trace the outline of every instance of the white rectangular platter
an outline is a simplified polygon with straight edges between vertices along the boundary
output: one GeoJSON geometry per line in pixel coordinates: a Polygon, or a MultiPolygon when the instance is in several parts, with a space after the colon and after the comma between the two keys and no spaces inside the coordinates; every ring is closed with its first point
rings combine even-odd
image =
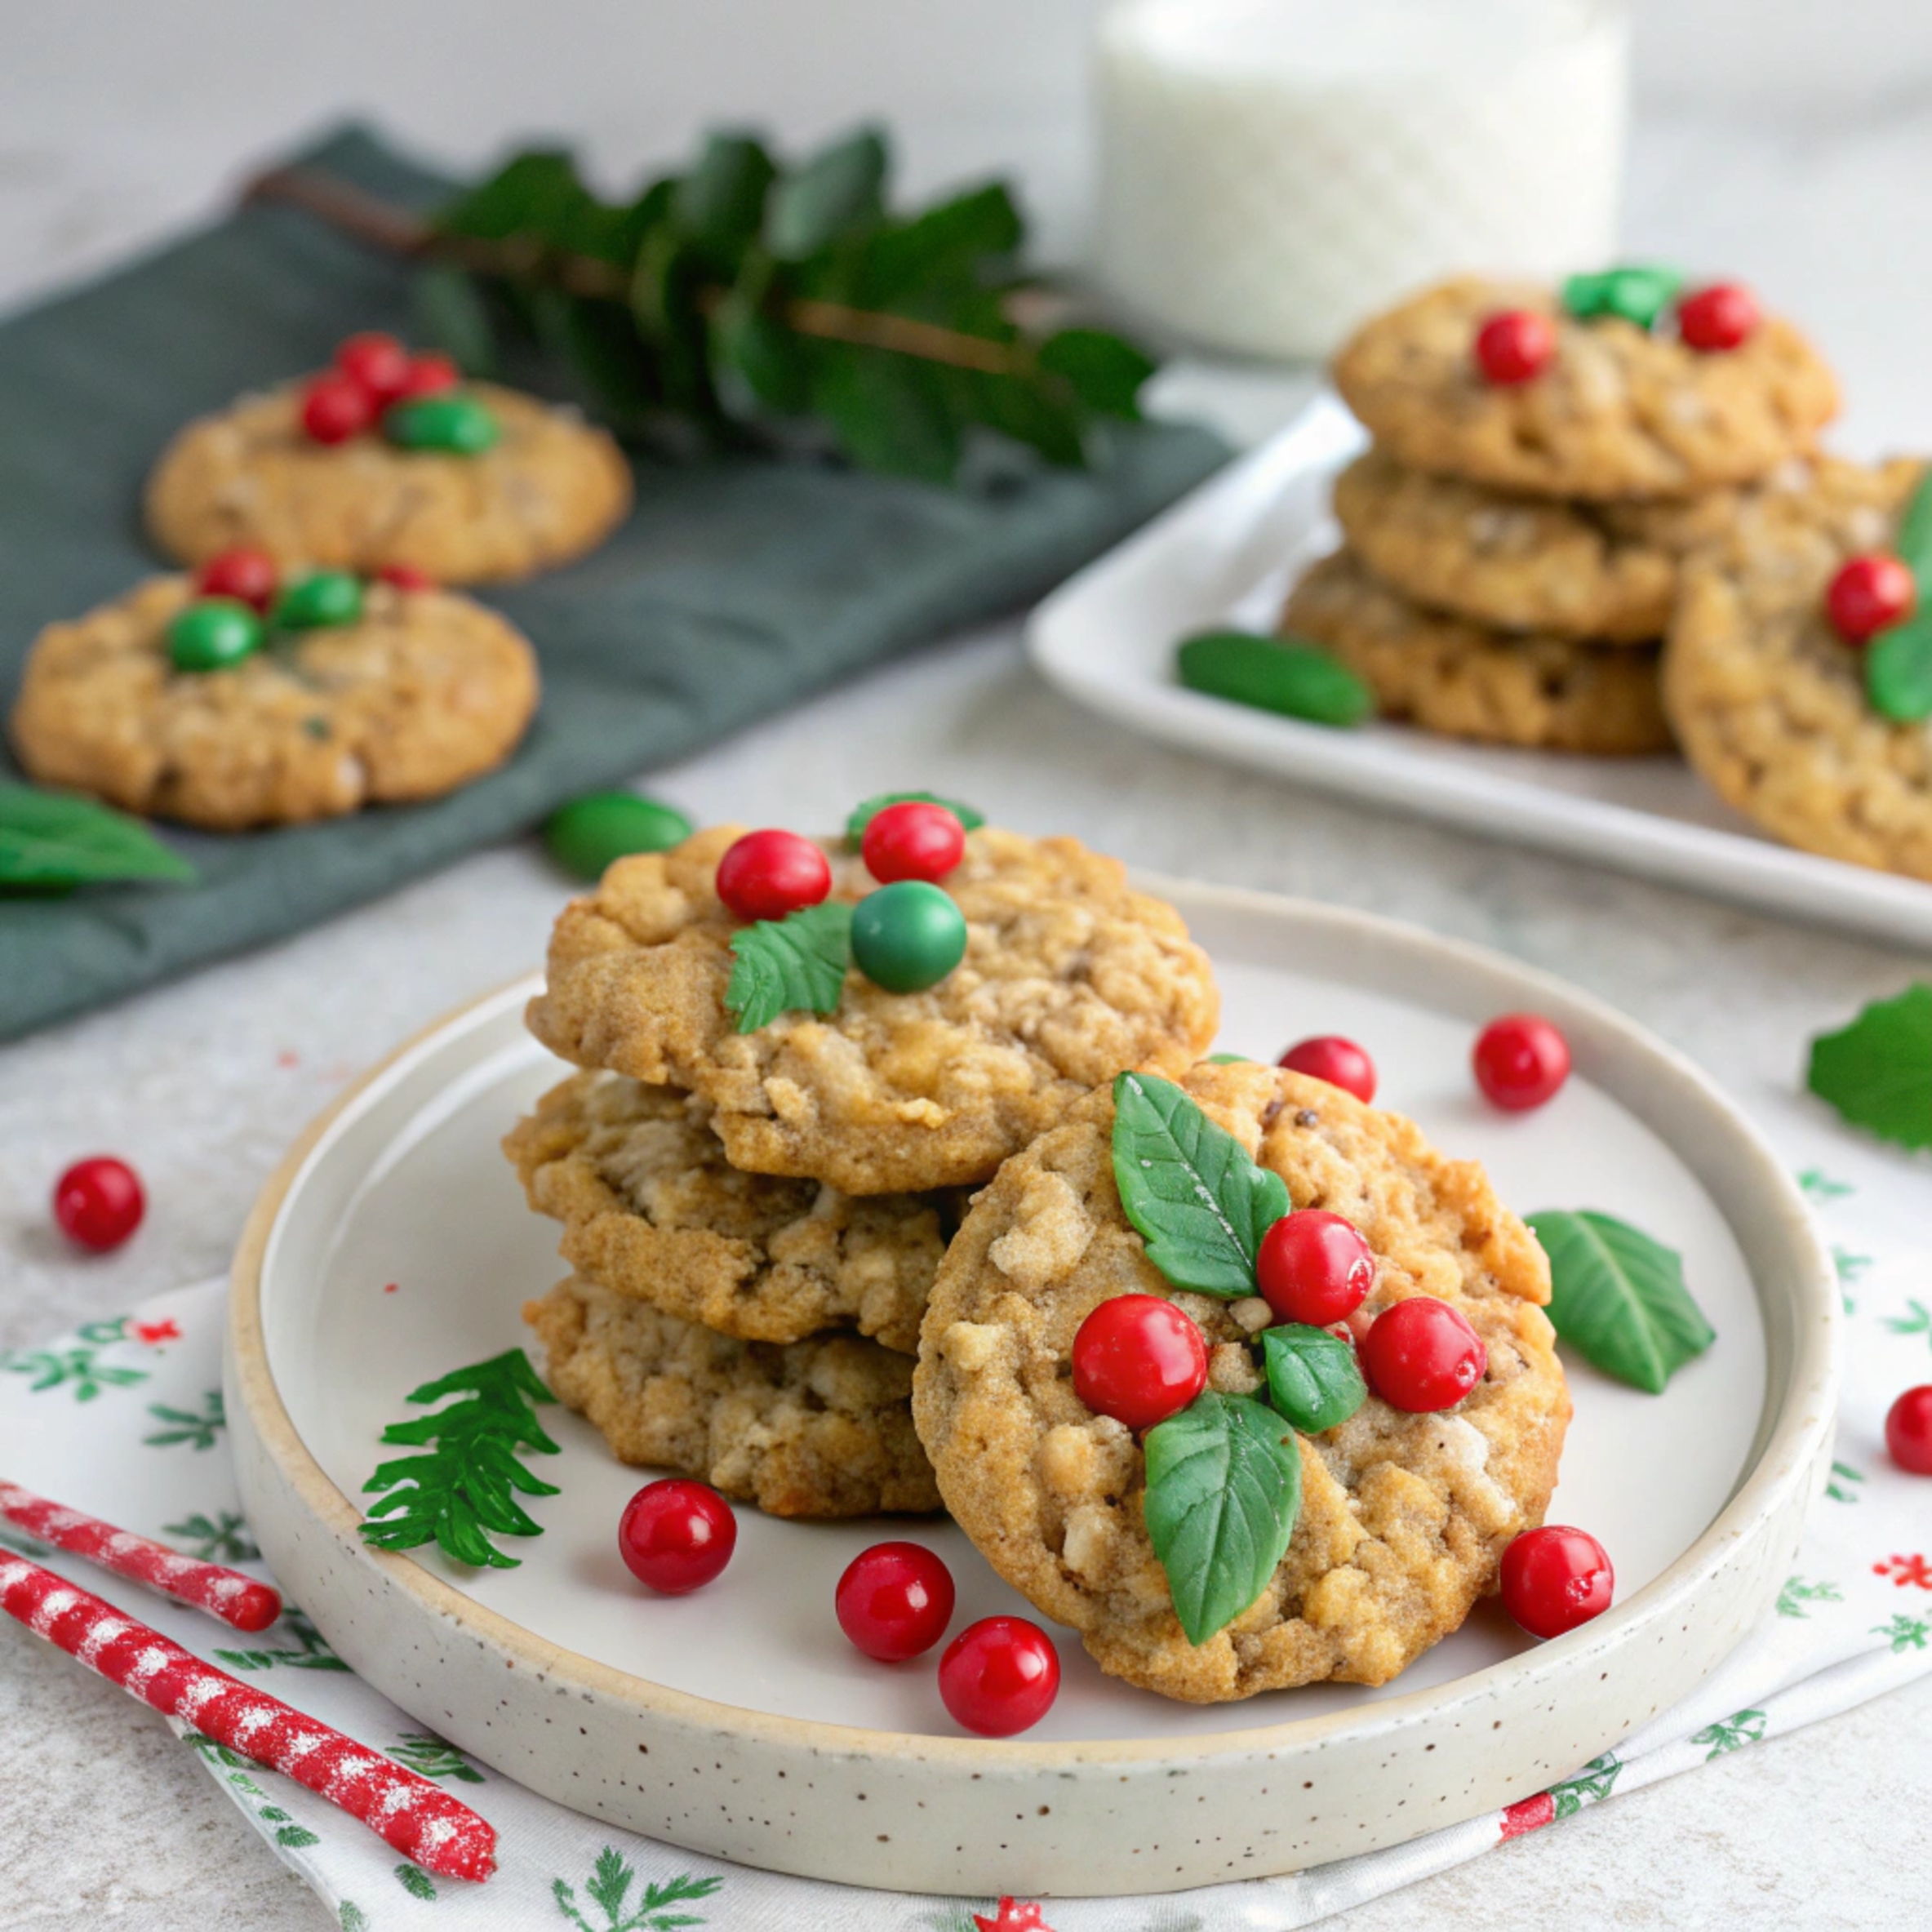
{"type": "Polygon", "coordinates": [[[1293,575],[1336,538],[1328,504],[1332,476],[1363,444],[1362,432],[1334,397],[1323,394],[1289,426],[1075,577],[1037,608],[1027,628],[1028,652],[1043,676],[1078,701],[1151,736],[1343,797],[1711,895],[1761,910],[1918,948],[1932,944],[1932,886],[1792,851],[1761,836],[1676,758],[1592,758],[1463,744],[1388,723],[1347,731],[1317,726],[1186,691],[1172,677],[1173,646],[1185,634],[1220,623],[1269,631],[1293,575]]]}

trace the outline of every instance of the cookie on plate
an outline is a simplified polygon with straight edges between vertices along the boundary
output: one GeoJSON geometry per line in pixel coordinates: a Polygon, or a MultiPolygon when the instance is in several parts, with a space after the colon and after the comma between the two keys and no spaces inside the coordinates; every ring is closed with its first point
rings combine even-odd
{"type": "Polygon", "coordinates": [[[1495,1588],[1502,1551],[1514,1535],[1542,1521],[1571,1410],[1548,1317],[1548,1264],[1531,1233],[1499,1202],[1477,1165],[1445,1159],[1406,1118],[1369,1108],[1324,1081],[1249,1064],[1196,1067],[1179,1084],[1209,1117],[1286,1183],[1291,1203],[1346,1215],[1374,1250],[1379,1275],[1363,1309],[1370,1315],[1415,1294],[1445,1300],[1472,1324],[1488,1349],[1484,1376],[1452,1410],[1407,1414],[1370,1395],[1347,1421],[1299,1441],[1302,1500],[1286,1554],[1253,1604],[1197,1646],[1187,1640],[1143,1517],[1146,1459],[1133,1431],[1083,1404],[1068,1373],[1075,1335],[1096,1306],[1126,1293],[1166,1297],[1200,1324],[1209,1347],[1210,1388],[1251,1396],[1261,1383],[1241,1304],[1175,1290],[1154,1265],[1122,1209],[1113,1176],[1112,1090],[1099,1090],[1002,1170],[976,1201],[943,1264],[925,1322],[913,1411],[948,1508],[993,1566],[1045,1614],[1074,1627],[1104,1671],[1171,1698],[1211,1703],[1317,1681],[1383,1684],[1463,1621],[1478,1597],[1495,1588]]]}
{"type": "Polygon", "coordinates": [[[931,1471],[912,1424],[908,1397],[914,1364],[909,1358],[855,1335],[825,1337],[783,1347],[731,1339],[575,1277],[523,1309],[546,1352],[545,1382],[561,1401],[592,1421],[623,1462],[677,1471],[779,1517],[837,1518],[889,1512],[931,1512],[940,1506],[931,1471]]]}
{"type": "MultiPolygon", "coordinates": [[[[1219,1006],[1210,965],[1171,907],[1129,888],[1121,866],[1066,837],[1037,840],[986,827],[966,835],[964,860],[940,882],[963,916],[967,935],[962,963],[926,991],[894,993],[848,969],[834,1012],[788,1011],[753,1031],[738,1033],[725,1002],[739,922],[717,895],[717,865],[743,828],[729,825],[703,831],[673,851],[621,859],[559,917],[549,947],[547,988],[529,1007],[531,1031],[565,1059],[694,1091],[708,1106],[731,1164],[752,1172],[814,1179],[859,1196],[977,1184],[1095,1084],[1126,1067],[1181,1068],[1211,1042],[1219,1006]]],[[[833,899],[858,901],[873,885],[856,854],[833,851],[833,899]]]]}
{"type": "Polygon", "coordinates": [[[1783,319],[1764,316],[1733,347],[1698,350],[1661,322],[1654,332],[1612,313],[1574,316],[1548,286],[1461,278],[1431,287],[1366,323],[1337,354],[1332,375],[1345,401],[1390,456],[1404,464],[1526,492],[1591,499],[1689,494],[1764,477],[1791,456],[1805,452],[1839,405],[1835,379],[1802,335],[1783,319]],[[1503,382],[1486,376],[1473,353],[1478,332],[1490,317],[1523,311],[1548,324],[1554,351],[1535,372],[1503,382]]]}
{"type": "MultiPolygon", "coordinates": [[[[568,562],[599,545],[627,515],[633,493],[629,467],[612,437],[571,411],[508,389],[482,383],[466,385],[460,398],[495,429],[483,447],[400,446],[373,425],[338,442],[321,442],[304,426],[305,385],[291,383],[187,424],[165,451],[146,486],[145,517],[154,542],[178,561],[195,565],[236,545],[262,549],[284,566],[301,562],[371,574],[398,564],[421,571],[439,582],[459,584],[516,579],[568,562]]],[[[416,406],[447,406],[458,398],[437,396],[416,406]]]]}
{"type": "MultiPolygon", "coordinates": [[[[346,620],[267,631],[265,638],[220,668],[178,668],[175,626],[198,600],[190,579],[158,576],[76,620],[51,624],[32,646],[9,730],[20,764],[40,783],[84,791],[130,811],[225,832],[341,815],[367,805],[427,799],[455,789],[503,763],[520,740],[539,703],[539,673],[531,646],[504,618],[462,595],[330,579],[345,598],[346,620]]],[[[262,631],[242,606],[223,600],[223,621],[262,631]]]]}
{"type": "Polygon", "coordinates": [[[1281,614],[1281,632],[1321,645],[1370,685],[1382,714],[1441,735],[1481,742],[1583,753],[1634,755],[1666,750],[1672,742],[1659,695],[1657,646],[1604,643],[1543,633],[1503,633],[1421,607],[1376,577],[1345,549],[1317,562],[1295,587],[1281,614]]]}
{"type": "MultiPolygon", "coordinates": [[[[1695,548],[1723,536],[1736,520],[1743,489],[1719,488],[1694,497],[1593,503],[1529,496],[1405,466],[1381,449],[1370,449],[1342,472],[1335,482],[1333,505],[1350,548],[1375,574],[1414,600],[1499,628],[1551,633],[1610,642],[1654,642],[1669,622],[1681,561],[1695,548]]],[[[1767,478],[1763,488],[1790,493],[1809,485],[1813,465],[1795,458],[1767,478]]]]}
{"type": "Polygon", "coordinates": [[[1825,591],[1851,557],[1888,552],[1926,469],[1922,462],[1899,458],[1874,468],[1833,463],[1810,491],[1743,519],[1729,540],[1700,555],[1689,571],[1664,656],[1663,698],[1687,758],[1721,797],[1784,842],[1834,858],[1932,881],[1932,737],[1925,722],[1896,722],[1874,706],[1867,686],[1868,653],[1843,638],[1826,613],[1825,591]]]}
{"type": "Polygon", "coordinates": [[[623,1075],[586,1072],[548,1092],[503,1143],[534,1210],[563,1223],[562,1256],[580,1275],[602,1286],[736,1339],[789,1344],[826,1330],[853,1330],[902,1353],[914,1354],[928,1290],[963,1204],[956,1196],[890,1194],[853,1198],[823,1183],[744,1173],[730,1166],[700,1105],[675,1088],[644,1086],[623,1075]]]}

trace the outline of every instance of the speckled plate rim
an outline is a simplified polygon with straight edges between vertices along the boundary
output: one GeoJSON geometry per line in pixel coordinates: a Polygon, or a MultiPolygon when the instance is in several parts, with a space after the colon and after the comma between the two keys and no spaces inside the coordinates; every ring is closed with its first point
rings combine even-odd
{"type": "MultiPolygon", "coordinates": [[[[1718,1577],[1748,1562],[1740,1599],[1765,1607],[1828,1462],[1841,1366],[1840,1308],[1831,1264],[1798,1188],[1756,1129],[1695,1064],[1600,1000],[1501,955],[1370,914],[1261,893],[1140,876],[1135,882],[1170,899],[1187,917],[1210,912],[1295,921],[1330,942],[1510,983],[1512,997],[1553,1018],[1570,1037],[1579,1071],[1655,1127],[1659,1114],[1699,1120],[1707,1132],[1696,1144],[1657,1126],[1708,1188],[1703,1160],[1731,1159],[1771,1213],[1748,1229],[1731,1224],[1761,1297],[1765,1268],[1779,1257],[1791,1305],[1765,1308],[1768,1400],[1747,1469],[1721,1512],[1689,1549],[1645,1588],[1581,1630],[1457,1679],[1362,1708],[1195,1739],[1046,1743],[890,1733],[762,1713],[673,1690],[556,1646],[491,1610],[404,1556],[371,1549],[357,1534],[362,1512],[322,1472],[287,1414],[269,1365],[262,1311],[264,1265],[285,1206],[344,1123],[455,1034],[521,1005],[542,983],[534,973],[460,1006],[424,1028],[348,1087],[305,1131],[257,1197],[235,1255],[224,1370],[245,1497],[252,1488],[245,1456],[260,1452],[277,1491],[300,1506],[358,1571],[480,1644],[526,1663],[557,1690],[621,1703],[638,1716],[807,1757],[998,1781],[1117,1770],[1140,1778],[1378,1743],[1496,1708],[1499,1695],[1523,1712],[1610,1680],[1608,1664],[1646,1640],[1691,1632],[1699,1597],[1718,1577]]],[[[836,1867],[818,1855],[746,1861],[863,1884],[947,1889],[946,1876],[868,1874],[846,1841],[836,1867]]],[[[1454,1819],[1418,1812],[1410,1828],[1353,1842],[1352,1851],[1396,1842],[1454,1819]]],[[[1710,1646],[1677,1695],[1716,1668],[1748,1626],[1743,1617],[1717,1649],[1710,1646]]],[[[1045,1873],[1028,1881],[1037,1890],[1162,1890],[1138,1873],[1128,1885],[1052,1884],[1045,1873]]],[[[705,1835],[656,1834],[730,1857],[705,1835]]],[[[257,1521],[257,1532],[273,1562],[279,1524],[257,1521]]],[[[1626,1735],[1648,1712],[1623,1714],[1614,1734],[1626,1735]]],[[[325,1606],[311,1602],[309,1610],[327,1632],[325,1606]]],[[[1246,1875],[1319,1862],[1307,1857],[1246,1875]]],[[[1214,1881],[1196,1872],[1165,1887],[1214,1881]]]]}

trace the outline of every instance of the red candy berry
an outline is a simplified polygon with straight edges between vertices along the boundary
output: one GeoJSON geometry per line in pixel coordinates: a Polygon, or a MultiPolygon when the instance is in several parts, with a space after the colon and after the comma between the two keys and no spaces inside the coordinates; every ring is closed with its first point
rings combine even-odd
{"type": "Polygon", "coordinates": [[[1057,1694],[1060,1673],[1057,1652],[1050,1637],[1033,1623],[1014,1616],[993,1616],[970,1625],[946,1649],[938,1668],[940,1695],[948,1712],[962,1726],[984,1736],[1011,1736],[1032,1726],[1046,1714],[1057,1694]]]}
{"type": "Polygon", "coordinates": [[[1547,1525],[1519,1534],[1504,1551],[1500,1568],[1500,1593],[1505,1610],[1529,1633],[1543,1640],[1559,1636],[1598,1616],[1611,1605],[1614,1586],[1614,1571],[1608,1555],[1595,1537],[1576,1528],[1547,1525]]]}
{"type": "Polygon", "coordinates": [[[1541,372],[1554,358],[1557,344],[1554,326],[1546,316],[1531,310],[1508,310],[1492,314],[1481,324],[1474,341],[1474,357],[1481,374],[1490,384],[1508,386],[1528,382],[1541,372]]]}
{"type": "Polygon", "coordinates": [[[1739,283],[1717,283],[1686,295],[1677,305],[1679,336],[1688,347],[1703,353],[1721,353],[1738,349],[1755,332],[1761,319],[1759,306],[1751,291],[1739,283]]]}
{"type": "Polygon", "coordinates": [[[1909,1388],[1894,1401],[1885,1420],[1887,1448],[1894,1462],[1908,1472],[1932,1477],[1932,1383],[1909,1388]]]}
{"type": "Polygon", "coordinates": [[[959,819],[945,807],[925,802],[907,801],[885,807],[874,815],[865,828],[861,842],[862,856],[869,872],[882,884],[911,879],[936,882],[957,867],[964,855],[966,833],[959,819]]]}
{"type": "Polygon", "coordinates": [[[1280,1056],[1277,1065],[1339,1087],[1365,1104],[1372,1102],[1377,1086],[1376,1069],[1366,1052],[1352,1042],[1338,1035],[1308,1037],[1290,1046],[1280,1056]]]}
{"type": "Polygon", "coordinates": [[[422,592],[436,588],[435,580],[425,572],[410,565],[399,563],[384,566],[376,574],[379,581],[405,592],[422,592]]]}
{"type": "Polygon", "coordinates": [[[133,1235],[144,1212],[144,1194],[137,1175],[126,1163],[110,1157],[96,1157],[77,1161],[61,1175],[54,1190],[52,1206],[56,1223],[71,1240],[93,1250],[104,1251],[116,1248],[133,1235]]]}
{"type": "Polygon", "coordinates": [[[1916,602],[1916,584],[1910,569],[1897,557],[1881,553],[1852,557],[1834,575],[1826,591],[1826,610],[1832,624],[1849,643],[1861,644],[1909,615],[1916,602]]]}
{"type": "Polygon", "coordinates": [[[395,337],[382,332],[363,332],[349,336],[337,347],[333,362],[342,375],[360,385],[380,406],[401,397],[409,382],[412,365],[408,352],[395,337]]]}
{"type": "Polygon", "coordinates": [[[1552,1023],[1535,1015],[1519,1014],[1501,1016],[1485,1028],[1475,1042],[1472,1058],[1475,1080],[1487,1099],[1495,1105],[1507,1111],[1524,1111],[1544,1104],[1560,1090],[1570,1072],[1571,1057],[1565,1037],[1552,1023]]]}
{"type": "Polygon", "coordinates": [[[873,1545],[852,1561],[839,1579],[835,1595],[835,1611],[841,1628],[854,1646],[868,1656],[883,1662],[900,1662],[929,1650],[943,1637],[955,1606],[955,1587],[948,1570],[939,1555],[915,1543],[898,1541],[873,1545]]]}
{"type": "Polygon", "coordinates": [[[1205,1387],[1207,1375],[1207,1348],[1199,1325],[1175,1304],[1155,1295],[1127,1294],[1104,1301],[1084,1319],[1073,1340],[1071,1371],[1075,1392],[1089,1408],[1137,1430],[1148,1429],[1189,1405],[1205,1387]]]}
{"type": "Polygon", "coordinates": [[[831,887],[831,868],[824,853],[810,841],[786,830],[762,829],[744,834],[726,851],[717,867],[715,886],[720,898],[735,917],[747,922],[782,919],[792,913],[823,902],[831,887]]]}
{"type": "Polygon", "coordinates": [[[713,1580],[726,1567],[735,1548],[737,1531],[735,1515],[728,1502],[708,1486],[686,1479],[664,1479],[647,1484],[633,1495],[624,1511],[618,1532],[619,1552],[633,1574],[651,1588],[667,1596],[686,1593],[713,1580]]]}
{"type": "Polygon", "coordinates": [[[1453,1407],[1469,1394],[1487,1371],[1486,1346],[1460,1312],[1435,1298],[1418,1295],[1394,1304],[1375,1317],[1361,1348],[1362,1364],[1373,1391],[1393,1407],[1413,1413],[1435,1412],[1453,1407]]]}
{"type": "Polygon", "coordinates": [[[1282,1216],[1267,1230],[1258,1250],[1256,1273],[1259,1291],[1281,1320],[1322,1327],[1344,1321],[1361,1304],[1374,1286],[1377,1264],[1369,1245],[1354,1226],[1341,1215],[1318,1210],[1302,1210],[1282,1216]]]}
{"type": "Polygon", "coordinates": [[[454,360],[446,354],[433,352],[415,356],[409,361],[402,383],[393,400],[403,401],[448,393],[461,385],[462,374],[454,360]]]}
{"type": "Polygon", "coordinates": [[[309,385],[304,399],[301,418],[305,432],[315,442],[331,446],[342,443],[370,428],[375,419],[377,406],[369,389],[344,374],[333,374],[319,376],[309,385]]]}
{"type": "Polygon", "coordinates": [[[225,597],[237,599],[264,615],[278,588],[278,574],[274,561],[264,551],[238,547],[221,553],[202,566],[195,579],[198,593],[204,597],[225,597]]]}

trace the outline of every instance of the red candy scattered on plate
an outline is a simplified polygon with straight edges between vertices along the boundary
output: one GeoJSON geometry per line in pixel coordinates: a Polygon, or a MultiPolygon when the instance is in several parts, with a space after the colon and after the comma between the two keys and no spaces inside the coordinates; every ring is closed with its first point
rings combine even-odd
{"type": "Polygon", "coordinates": [[[1916,1475],[1932,1476],[1932,1383],[1910,1387],[1893,1402],[1885,1419],[1885,1432],[1888,1450],[1893,1461],[1903,1470],[1916,1475]]]}
{"type": "Polygon", "coordinates": [[[1377,1086],[1376,1069],[1369,1055],[1356,1043],[1341,1036],[1317,1036],[1302,1040],[1285,1050],[1277,1063],[1280,1067],[1320,1080],[1345,1090],[1366,1104],[1372,1103],[1377,1086]]]}
{"type": "Polygon", "coordinates": [[[667,1596],[685,1594],[713,1580],[728,1565],[735,1548],[737,1530],[735,1514],[729,1503],[709,1486],[687,1479],[666,1478],[647,1484],[632,1497],[620,1519],[618,1536],[620,1554],[633,1574],[651,1588],[667,1596]]]}
{"type": "Polygon", "coordinates": [[[948,1711],[963,1728],[986,1736],[1008,1737],[1030,1728],[1046,1715],[1058,1694],[1060,1670],[1056,1649],[1047,1634],[1026,1619],[1002,1615],[984,1619],[968,1627],[945,1650],[938,1670],[940,1694],[948,1711]]]}
{"type": "Polygon", "coordinates": [[[896,1541],[874,1544],[853,1560],[840,1578],[835,1593],[835,1613],[846,1637],[864,1654],[881,1662],[901,1662],[926,1651],[940,1641],[951,1619],[955,1604],[955,1585],[945,1563],[935,1553],[915,1543],[896,1541]]]}
{"type": "Polygon", "coordinates": [[[1598,1616],[1612,1604],[1614,1586],[1614,1569],[1601,1544],[1588,1533],[1573,1527],[1547,1525],[1519,1534],[1505,1550],[1501,1561],[1500,1593],[1505,1610],[1530,1635],[1546,1639],[1559,1636],[1598,1616]]]}
{"type": "Polygon", "coordinates": [[[135,1170],[117,1158],[104,1156],[88,1158],[74,1163],[60,1175],[53,1193],[53,1212],[58,1225],[71,1240],[96,1252],[111,1250],[124,1243],[137,1228],[144,1213],[144,1193],[135,1170]]]}
{"type": "Polygon", "coordinates": [[[1571,1057],[1565,1037],[1552,1023],[1535,1015],[1516,1014],[1498,1018],[1482,1030],[1472,1050],[1472,1067],[1477,1086],[1493,1104],[1507,1111],[1524,1111],[1544,1104],[1561,1089],[1570,1072],[1571,1057]]]}

